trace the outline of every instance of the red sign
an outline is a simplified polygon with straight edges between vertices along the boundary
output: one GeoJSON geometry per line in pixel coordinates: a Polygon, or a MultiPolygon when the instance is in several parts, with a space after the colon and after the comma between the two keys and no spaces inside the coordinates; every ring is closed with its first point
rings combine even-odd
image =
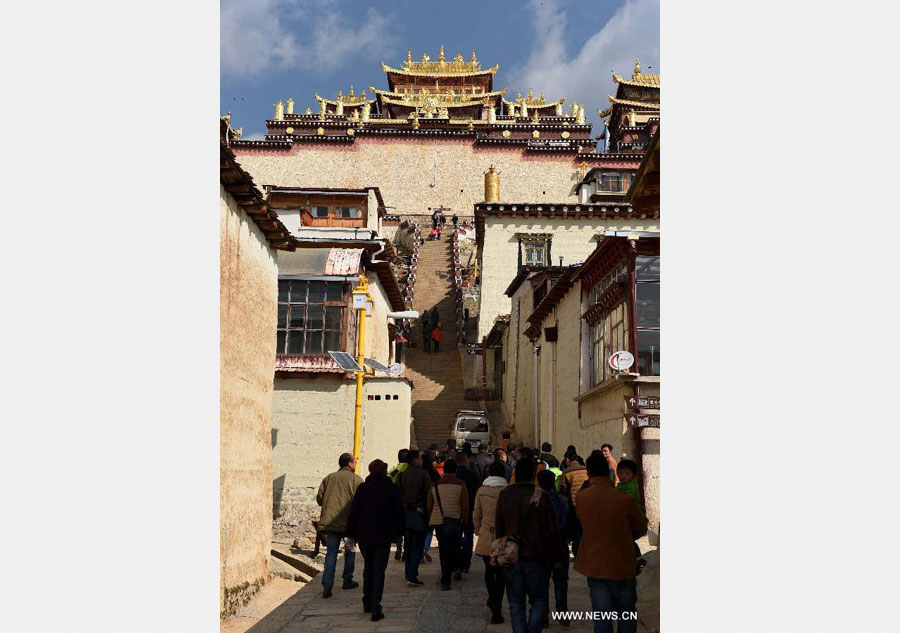
{"type": "Polygon", "coordinates": [[[625,401],[628,408],[635,409],[660,409],[660,398],[657,396],[636,396],[632,395],[630,396],[624,396],[625,401]]]}
{"type": "Polygon", "coordinates": [[[646,428],[644,427],[656,428],[660,428],[660,416],[658,415],[635,413],[629,413],[624,416],[626,422],[631,426],[638,428],[646,428]]]}

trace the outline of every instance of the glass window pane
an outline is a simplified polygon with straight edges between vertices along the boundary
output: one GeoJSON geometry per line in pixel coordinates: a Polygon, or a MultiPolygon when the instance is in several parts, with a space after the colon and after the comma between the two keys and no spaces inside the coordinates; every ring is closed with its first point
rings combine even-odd
{"type": "Polygon", "coordinates": [[[660,281],[660,256],[638,256],[636,259],[636,277],[637,281],[660,281]]]}
{"type": "Polygon", "coordinates": [[[309,330],[320,330],[324,328],[324,305],[308,304],[306,328],[309,330]]]}
{"type": "Polygon", "coordinates": [[[656,283],[636,283],[637,312],[637,324],[639,328],[660,328],[660,284],[656,283]]]}
{"type": "Polygon", "coordinates": [[[657,330],[638,330],[638,346],[637,363],[639,373],[643,375],[660,375],[660,332],[657,330]]]}
{"type": "Polygon", "coordinates": [[[278,299],[279,302],[287,302],[290,282],[286,280],[278,280],[278,288],[279,292],[278,299]]]}
{"type": "Polygon", "coordinates": [[[343,282],[326,282],[326,299],[329,301],[344,301],[343,292],[343,282]]]}
{"type": "Polygon", "coordinates": [[[288,304],[279,304],[278,307],[277,328],[283,328],[287,327],[288,304]]]}
{"type": "Polygon", "coordinates": [[[290,300],[293,303],[306,303],[306,286],[307,282],[303,281],[291,281],[290,300]]]}
{"type": "Polygon", "coordinates": [[[303,354],[303,342],[304,334],[302,330],[296,331],[288,331],[288,354],[303,354]]]}
{"type": "Polygon", "coordinates": [[[276,353],[281,354],[285,353],[286,331],[282,330],[277,332],[276,353]]]}
{"type": "Polygon", "coordinates": [[[318,281],[309,281],[309,292],[307,302],[311,304],[318,303],[324,303],[325,299],[325,286],[326,282],[318,281]]]}
{"type": "Polygon", "coordinates": [[[314,217],[323,217],[323,218],[328,216],[328,206],[313,206],[311,210],[311,215],[314,217]]]}
{"type": "Polygon", "coordinates": [[[293,329],[299,328],[300,329],[304,328],[306,323],[306,306],[303,304],[291,304],[290,309],[290,314],[289,327],[293,329]]]}
{"type": "Polygon", "coordinates": [[[312,331],[306,331],[306,344],[305,355],[323,355],[323,331],[314,332],[312,331]]]}
{"type": "Polygon", "coordinates": [[[342,351],[342,339],[341,332],[337,331],[325,331],[325,352],[330,351],[342,351]]]}
{"type": "Polygon", "coordinates": [[[340,331],[342,327],[343,315],[343,308],[333,307],[326,307],[325,328],[329,330],[336,330],[340,331]]]}

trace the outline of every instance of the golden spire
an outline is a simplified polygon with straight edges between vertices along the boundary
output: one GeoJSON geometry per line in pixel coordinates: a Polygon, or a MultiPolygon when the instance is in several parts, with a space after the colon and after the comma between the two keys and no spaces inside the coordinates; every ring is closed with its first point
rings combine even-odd
{"type": "Polygon", "coordinates": [[[477,61],[475,50],[473,48],[471,60],[472,63],[476,63],[477,61]]]}
{"type": "Polygon", "coordinates": [[[545,104],[545,93],[542,91],[540,94],[539,100],[540,104],[545,104]]]}
{"type": "Polygon", "coordinates": [[[352,84],[351,84],[350,88],[349,97],[353,97],[355,96],[354,92],[354,88],[352,84]]]}
{"type": "Polygon", "coordinates": [[[517,91],[516,98],[516,102],[517,104],[521,102],[522,99],[521,94],[521,93],[517,91]]]}
{"type": "Polygon", "coordinates": [[[636,79],[638,75],[642,74],[641,73],[641,69],[639,59],[636,59],[635,64],[634,70],[633,74],[632,79],[636,79]]]}
{"type": "Polygon", "coordinates": [[[528,93],[528,97],[529,101],[533,101],[534,97],[533,93],[533,89],[530,88],[528,93]]]}
{"type": "Polygon", "coordinates": [[[310,115],[312,114],[311,109],[310,107],[307,107],[305,113],[306,115],[310,115]]]}
{"type": "Polygon", "coordinates": [[[411,63],[412,63],[411,49],[408,49],[408,52],[406,60],[407,65],[411,63]]]}
{"type": "Polygon", "coordinates": [[[285,113],[288,114],[293,114],[294,112],[294,101],[292,97],[289,97],[289,98],[286,103],[286,108],[285,113]]]}
{"type": "Polygon", "coordinates": [[[342,90],[339,90],[337,97],[337,101],[339,101],[339,102],[343,100],[343,95],[342,90]]]}
{"type": "Polygon", "coordinates": [[[443,62],[445,61],[444,48],[442,44],[440,47],[438,59],[439,62],[443,62]]]}

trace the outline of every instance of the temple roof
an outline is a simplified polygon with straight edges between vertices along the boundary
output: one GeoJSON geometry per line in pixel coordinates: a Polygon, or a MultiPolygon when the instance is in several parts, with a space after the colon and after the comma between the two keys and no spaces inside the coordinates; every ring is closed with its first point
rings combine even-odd
{"type": "MultiPolygon", "coordinates": [[[[350,94],[346,96],[341,92],[338,93],[338,97],[342,102],[345,107],[349,107],[360,106],[367,102],[371,104],[375,102],[375,98],[368,99],[364,89],[360,95],[354,95],[352,85],[350,94]]],[[[320,102],[324,102],[329,105],[337,105],[338,101],[324,98],[316,93],[315,95],[315,99],[320,102]]]]}
{"type": "Polygon", "coordinates": [[[386,103],[397,105],[413,107],[425,105],[429,99],[434,99],[437,107],[457,107],[481,105],[505,93],[506,89],[499,91],[469,93],[463,92],[451,94],[450,89],[438,92],[432,92],[423,88],[424,92],[398,92],[379,90],[371,86],[370,89],[386,103]]]}
{"type": "Polygon", "coordinates": [[[660,103],[654,103],[631,100],[621,99],[608,95],[609,101],[613,104],[629,105],[630,106],[660,110],[660,103]]]}
{"type": "Polygon", "coordinates": [[[612,70],[612,76],[614,81],[619,84],[643,87],[660,88],[660,74],[646,74],[641,72],[639,60],[636,60],[634,70],[631,79],[626,79],[616,73],[615,70],[612,70]]]}
{"type": "Polygon", "coordinates": [[[519,93],[515,102],[504,99],[502,101],[508,105],[516,105],[520,106],[524,103],[530,109],[554,108],[558,105],[562,105],[566,99],[565,97],[551,102],[546,102],[544,98],[544,93],[540,93],[540,97],[536,98],[534,97],[532,92],[529,90],[529,95],[523,99],[519,93]]]}
{"type": "Polygon", "coordinates": [[[387,73],[392,73],[409,76],[446,77],[453,77],[495,74],[500,66],[496,65],[488,69],[481,69],[473,50],[471,61],[467,62],[463,60],[462,55],[458,54],[453,61],[446,61],[444,57],[443,46],[441,46],[438,61],[431,61],[427,54],[423,54],[421,61],[413,61],[409,50],[406,60],[400,69],[390,67],[382,62],[382,70],[387,73]]]}

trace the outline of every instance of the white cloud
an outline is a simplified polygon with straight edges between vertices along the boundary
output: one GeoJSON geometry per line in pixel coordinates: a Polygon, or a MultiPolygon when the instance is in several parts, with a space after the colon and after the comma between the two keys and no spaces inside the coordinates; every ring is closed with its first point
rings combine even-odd
{"type": "Polygon", "coordinates": [[[351,55],[364,55],[376,57],[387,52],[392,42],[387,18],[371,7],[358,25],[349,20],[356,12],[343,10],[335,0],[223,0],[221,9],[220,44],[222,74],[227,77],[245,78],[272,70],[296,69],[300,71],[328,71],[337,68],[351,55]]]}
{"type": "Polygon", "coordinates": [[[566,53],[565,46],[567,15],[556,0],[531,0],[530,5],[537,42],[523,67],[512,69],[510,75],[510,91],[532,89],[545,92],[548,100],[567,96],[567,106],[573,99],[585,105],[586,115],[596,124],[599,120],[596,109],[609,107],[608,94],[615,94],[615,85],[611,77],[611,68],[623,76],[630,77],[636,58],[640,58],[643,71],[659,73],[659,0],[627,0],[600,29],[590,36],[578,52],[570,58],[566,53]]]}

